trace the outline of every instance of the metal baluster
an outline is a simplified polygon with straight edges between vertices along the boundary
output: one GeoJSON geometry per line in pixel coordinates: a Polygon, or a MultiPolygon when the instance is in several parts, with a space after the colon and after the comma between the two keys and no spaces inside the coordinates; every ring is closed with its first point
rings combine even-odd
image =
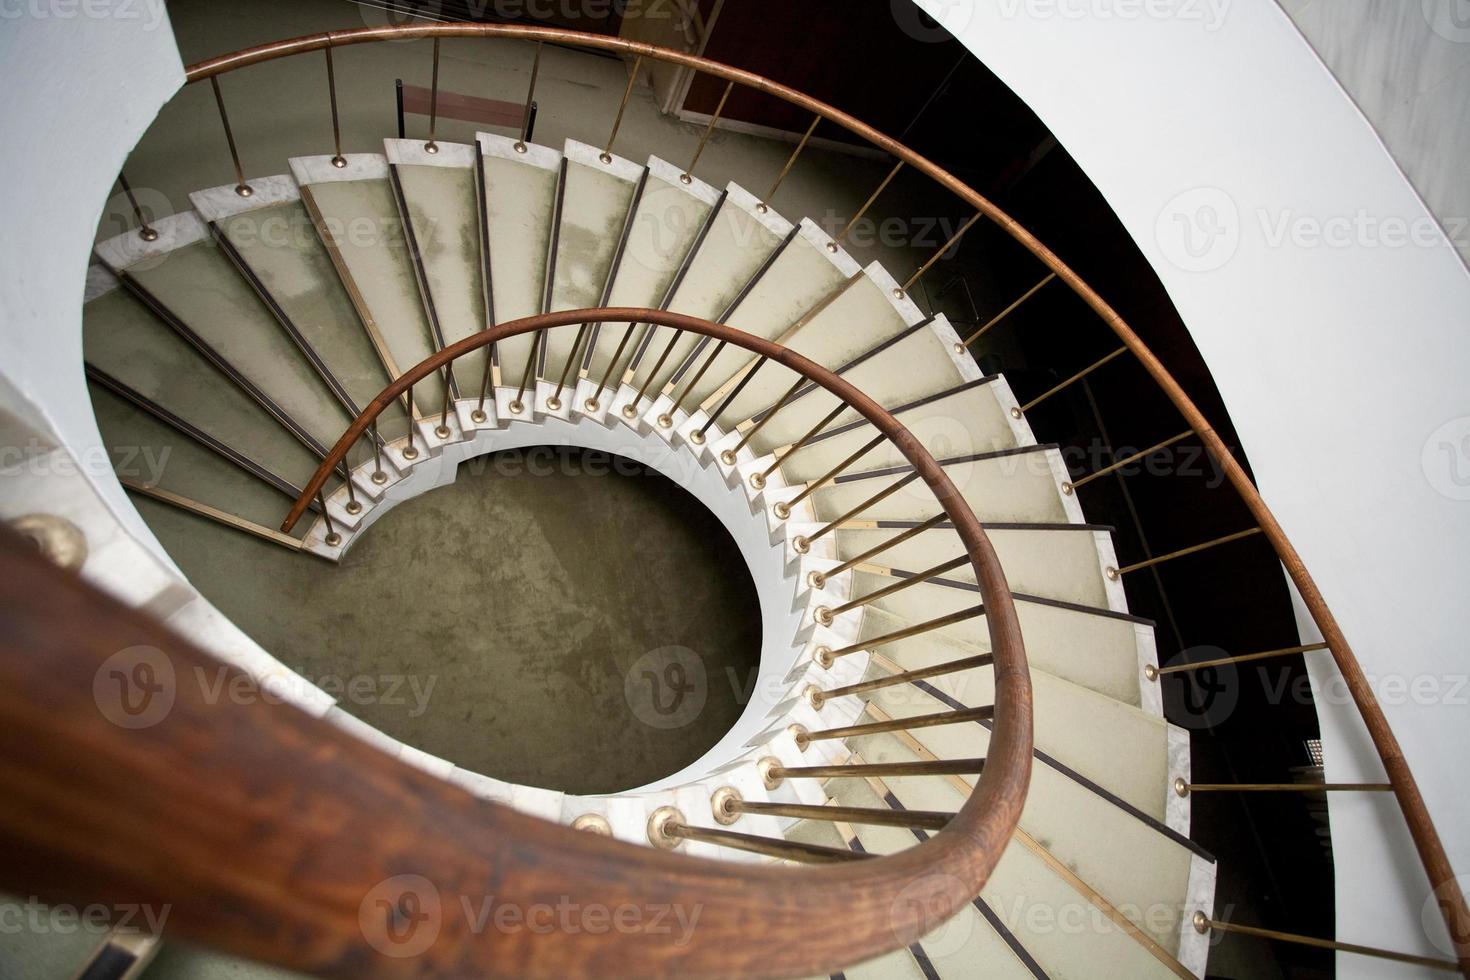
{"type": "Polygon", "coordinates": [[[1010,413],[1013,418],[1019,419],[1027,412],[1037,405],[1120,356],[1127,352],[1127,346],[1117,349],[1056,385],[1042,394],[1020,406],[1011,408],[1010,413]]]}
{"type": "Polygon", "coordinates": [[[687,185],[692,183],[692,174],[723,111],[734,86],[734,81],[728,83],[714,113],[711,117],[705,131],[700,140],[689,165],[680,176],[681,182],[687,185]]]}
{"type": "Polygon", "coordinates": [[[444,377],[445,393],[441,410],[441,415],[439,423],[435,430],[435,435],[441,439],[448,439],[452,431],[447,424],[452,400],[452,393],[451,374],[453,363],[451,362],[444,367],[444,377]]]}
{"type": "Polygon", "coordinates": [[[896,631],[852,644],[833,650],[824,645],[818,646],[813,654],[814,661],[823,668],[829,668],[835,659],[943,628],[984,615],[986,608],[981,604],[954,612],[942,617],[912,625],[896,631]]]}
{"type": "Polygon", "coordinates": [[[905,165],[901,159],[889,173],[858,211],[832,240],[827,245],[827,249],[834,254],[856,224],[863,217],[905,165]]]}
{"type": "Polygon", "coordinates": [[[969,564],[971,560],[967,554],[932,567],[923,572],[907,577],[896,583],[862,597],[856,598],[830,609],[825,606],[819,606],[813,611],[814,619],[823,626],[830,626],[836,616],[879,600],[932,579],[944,573],[969,564]]]}
{"type": "Polygon", "coordinates": [[[798,158],[807,145],[814,132],[822,120],[822,116],[818,114],[813,120],[783,168],[779,173],[769,191],[757,206],[757,210],[763,214],[769,212],[769,204],[785,179],[793,168],[798,158]]]}
{"type": "Polygon", "coordinates": [[[787,451],[776,459],[764,470],[750,477],[751,486],[756,489],[763,489],[769,476],[792,456],[803,448],[824,428],[849,407],[845,403],[841,403],[793,444],[787,451]]]}
{"type": "Polygon", "coordinates": [[[341,544],[343,538],[335,529],[327,507],[327,503],[324,491],[318,490],[318,500],[327,532],[324,539],[325,544],[330,547],[335,547],[341,544]]]}
{"type": "Polygon", "coordinates": [[[993,655],[983,654],[946,662],[920,669],[895,674],[838,688],[822,690],[814,686],[807,689],[806,696],[814,708],[820,709],[826,701],[849,695],[861,694],[914,681],[993,665],[993,655]]]}
{"type": "Polygon", "coordinates": [[[332,49],[329,43],[324,49],[326,62],[332,123],[334,148],[334,155],[331,159],[332,165],[338,169],[345,168],[346,160],[342,153],[338,104],[335,83],[335,78],[332,49]]]}
{"type": "Polygon", "coordinates": [[[870,723],[857,724],[812,732],[798,732],[795,736],[797,747],[803,751],[814,741],[853,737],[962,723],[994,720],[995,709],[993,705],[923,715],[889,719],[870,723]]]}
{"type": "Polygon", "coordinates": [[[639,54],[635,59],[611,131],[600,159],[603,164],[610,165],[613,161],[612,150],[634,86],[643,57],[639,54]]]}
{"type": "Polygon", "coordinates": [[[148,224],[141,209],[123,172],[119,171],[118,182],[129,203],[139,227],[139,237],[146,242],[152,242],[158,239],[158,232],[148,224]]]}
{"type": "Polygon", "coordinates": [[[601,394],[606,388],[611,377],[637,325],[630,322],[592,397],[587,400],[584,405],[585,410],[589,412],[595,412],[600,408],[599,401],[601,394]]]}
{"type": "Polygon", "coordinates": [[[971,344],[1004,319],[1047,284],[1056,278],[1056,273],[1052,272],[1047,274],[1043,279],[964,340],[956,348],[957,353],[962,353],[971,344]]]}
{"type": "MultiPolygon", "coordinates": [[[[739,450],[745,447],[753,436],[776,414],[790,402],[807,382],[804,377],[799,377],[796,381],[781,398],[756,421],[742,436],[735,446],[722,452],[719,457],[727,465],[733,465],[737,462],[739,450]]],[[[706,429],[718,419],[738,395],[746,383],[767,360],[763,357],[761,361],[730,393],[712,415],[703,428],[706,429]]]]}
{"type": "Polygon", "coordinates": [[[408,415],[408,426],[407,445],[402,454],[405,459],[412,460],[418,458],[419,452],[415,446],[416,412],[414,406],[413,389],[411,385],[407,390],[409,408],[408,415]]]}
{"type": "Polygon", "coordinates": [[[543,42],[537,41],[533,63],[523,115],[519,140],[514,145],[515,151],[523,154],[527,152],[527,143],[534,97],[542,51],[543,42]]]}
{"type": "Polygon", "coordinates": [[[947,514],[942,512],[890,539],[881,543],[825,572],[813,571],[808,575],[809,584],[816,589],[822,589],[828,580],[903,542],[908,540],[927,530],[934,528],[948,519],[947,514]]]}
{"type": "Polygon", "coordinates": [[[825,525],[809,536],[797,535],[792,540],[793,549],[803,555],[809,550],[810,544],[861,512],[885,499],[919,478],[919,474],[915,472],[904,477],[865,500],[844,514],[825,525]]]}
{"type": "Polygon", "coordinates": [[[772,509],[774,514],[780,519],[785,520],[790,516],[791,508],[798,504],[814,492],[833,480],[849,466],[886,440],[886,436],[880,433],[816,480],[807,484],[805,488],[790,500],[777,502],[772,509]]]}
{"type": "Polygon", "coordinates": [[[1064,483],[1062,488],[1064,493],[1069,495],[1075,490],[1100,477],[1111,473],[1194,434],[1193,429],[1188,429],[1183,432],[1169,438],[1148,448],[1116,461],[1112,464],[1073,482],[1064,483]]]}
{"type": "Polygon", "coordinates": [[[225,105],[217,76],[211,76],[210,81],[215,97],[231,157],[237,178],[236,193],[242,197],[250,197],[253,193],[253,189],[247,184],[225,105]]]}
{"type": "Polygon", "coordinates": [[[437,118],[437,99],[438,91],[441,39],[436,36],[433,40],[433,59],[431,81],[431,95],[429,119],[429,137],[424,146],[425,152],[431,154],[437,154],[439,150],[435,137],[437,118]]]}
{"type": "Polygon", "coordinates": [[[953,235],[949,241],[917,270],[903,286],[895,289],[894,293],[896,298],[904,298],[913,287],[935,263],[952,249],[972,226],[983,216],[983,212],[977,212],[953,235]]]}

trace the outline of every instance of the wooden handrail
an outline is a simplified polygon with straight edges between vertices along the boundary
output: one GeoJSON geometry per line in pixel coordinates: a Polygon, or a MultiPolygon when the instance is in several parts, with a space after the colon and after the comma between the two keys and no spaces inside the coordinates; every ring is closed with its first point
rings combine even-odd
{"type": "Polygon", "coordinates": [[[970,556],[985,603],[996,685],[994,724],[976,789],[944,831],[906,852],[848,865],[794,868],[734,864],[669,854],[573,830],[482,801],[294,708],[256,698],[209,697],[247,681],[146,616],[125,608],[39,559],[14,537],[0,538],[0,776],[9,797],[0,822],[8,846],[0,886],[53,900],[168,905],[170,933],[248,957],[329,977],[801,976],[829,972],[913,942],[975,898],[1008,845],[1028,791],[1032,760],[1032,696],[1019,623],[999,562],[977,519],[937,462],[893,416],[838,376],[786,348],[725,326],[650,308],[558,312],[507,323],[463,339],[408,370],[367,406],[331,451],[284,526],[292,526],[355,441],[408,387],[464,354],[512,336],[587,322],[645,322],[717,337],[775,360],[835,393],[889,437],[931,487],[970,556]],[[644,929],[476,929],[474,915],[491,896],[499,906],[642,910],[644,929]],[[152,661],[146,685],[164,685],[173,704],[155,724],[120,728],[102,707],[113,685],[138,678],[119,653],[152,661]],[[372,923],[393,911],[392,930],[437,926],[437,939],[411,958],[385,955],[372,923]],[[694,925],[677,937],[649,931],[655,909],[680,910],[694,925]],[[381,913],[372,904],[406,883],[415,900],[381,913]]]}
{"type": "Polygon", "coordinates": [[[187,68],[186,81],[195,82],[243,67],[307,51],[386,40],[455,36],[514,38],[632,54],[685,67],[768,94],[813,113],[857,135],[935,181],[992,220],[1075,292],[1103,321],[1137,359],[1187,421],[1245,504],[1282,562],[1342,674],[1389,779],[1448,928],[1463,975],[1470,980],[1470,910],[1410,767],[1375,695],[1342,630],[1301,557],[1234,455],[1188,394],[1115,309],[1059,257],[1006,212],[952,174],[894,138],[821,101],[765,77],[691,54],[631,40],[557,29],[505,24],[440,23],[399,25],[327,32],[274,42],[200,62],[187,68]]]}

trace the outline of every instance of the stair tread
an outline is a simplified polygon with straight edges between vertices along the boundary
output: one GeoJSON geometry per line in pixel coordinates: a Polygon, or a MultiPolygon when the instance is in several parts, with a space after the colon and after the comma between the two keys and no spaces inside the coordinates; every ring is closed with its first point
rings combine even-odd
{"type": "MultiPolygon", "coordinates": [[[[399,374],[429,357],[436,348],[418,289],[402,224],[387,176],[352,180],[328,180],[301,185],[302,196],[321,218],[319,230],[341,258],[340,272],[350,279],[349,293],[360,297],[360,312],[381,336],[399,374]]],[[[444,390],[439,376],[429,376],[414,387],[415,411],[420,415],[430,414],[442,404],[444,390]]]]}
{"type": "Polygon", "coordinates": [[[320,243],[304,206],[296,199],[225,217],[216,222],[219,230],[272,299],[288,317],[360,409],[370,401],[388,384],[389,376],[355,312],[324,247],[320,243]]]}
{"type": "Polygon", "coordinates": [[[300,442],[135,298],[119,287],[84,305],[84,359],[153,401],[239,451],[297,487],[305,485],[318,465],[318,459],[300,442]]]}

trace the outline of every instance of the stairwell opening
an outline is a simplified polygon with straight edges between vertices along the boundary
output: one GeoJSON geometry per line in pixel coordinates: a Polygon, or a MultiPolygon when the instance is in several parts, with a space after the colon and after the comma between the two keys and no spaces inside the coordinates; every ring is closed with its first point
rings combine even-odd
{"type": "Polygon", "coordinates": [[[225,614],[276,657],[335,696],[341,708],[392,737],[467,769],[506,781],[580,794],[614,793],[662,779],[694,763],[726,735],[745,709],[759,673],[762,635],[761,607],[746,562],[727,528],[696,496],[650,467],[606,451],[543,445],[473,457],[460,464],[454,481],[398,504],[334,567],[145,499],[138,507],[190,580],[225,614]]]}

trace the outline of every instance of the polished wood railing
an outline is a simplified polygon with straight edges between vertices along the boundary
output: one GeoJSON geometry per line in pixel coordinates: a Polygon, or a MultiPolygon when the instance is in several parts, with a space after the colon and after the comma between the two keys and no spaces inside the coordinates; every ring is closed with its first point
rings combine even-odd
{"type": "MultiPolygon", "coordinates": [[[[1118,313],[1067,264],[1002,209],[957,178],[907,146],[830,105],[764,77],[688,53],[619,38],[555,29],[501,24],[425,23],[328,32],[270,43],[197,63],[187,70],[188,82],[210,81],[218,95],[218,77],[236,69],[300,53],[325,51],[344,46],[390,40],[455,37],[523,39],[540,47],[548,43],[606,51],[683,66],[736,85],[759,91],[814,113],[813,129],[822,120],[845,128],[896,159],[895,167],[862,208],[865,212],[900,169],[910,166],[952,193],[1027,249],[1046,271],[1040,280],[963,342],[967,347],[1055,279],[1063,283],[1090,307],[1169,398],[1251,513],[1258,531],[1270,543],[1293,582],[1344,679],[1379,756],[1449,930],[1462,975],[1470,979],[1470,911],[1414,777],[1363,670],[1303,560],[1229,448],[1184,389],[1118,313]]],[[[791,170],[811,134],[810,128],[773,185],[772,195],[791,170]]],[[[248,194],[221,98],[219,104],[237,173],[248,194]]],[[[925,263],[904,288],[910,288],[932,263],[925,263]]],[[[1077,481],[1077,487],[1107,470],[1077,481]]],[[[976,224],[972,217],[960,233],[976,224]]]]}

